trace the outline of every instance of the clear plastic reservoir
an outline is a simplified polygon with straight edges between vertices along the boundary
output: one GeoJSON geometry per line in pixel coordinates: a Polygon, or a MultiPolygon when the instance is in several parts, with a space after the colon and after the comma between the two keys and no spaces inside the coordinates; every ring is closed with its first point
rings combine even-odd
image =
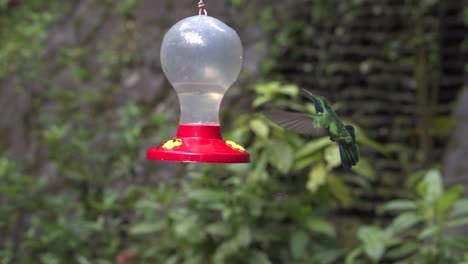
{"type": "Polygon", "coordinates": [[[179,99],[181,110],[180,124],[207,125],[219,125],[219,108],[224,94],[237,78],[242,67],[243,51],[240,39],[235,31],[219,20],[208,16],[198,15],[181,20],[170,29],[164,37],[161,49],[161,64],[165,74],[175,89],[179,99]]]}

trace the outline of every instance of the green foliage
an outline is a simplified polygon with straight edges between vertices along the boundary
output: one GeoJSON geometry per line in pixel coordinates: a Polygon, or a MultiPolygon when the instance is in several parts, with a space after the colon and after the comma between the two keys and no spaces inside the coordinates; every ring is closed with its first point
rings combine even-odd
{"type": "Polygon", "coordinates": [[[377,226],[363,226],[358,229],[358,236],[362,244],[347,255],[346,263],[365,263],[366,258],[373,263],[405,261],[404,263],[459,263],[463,261],[468,261],[464,255],[456,252],[468,252],[468,241],[465,236],[451,235],[446,235],[447,229],[463,226],[468,226],[468,200],[463,198],[463,187],[456,185],[444,190],[441,176],[438,170],[433,169],[428,171],[424,176],[414,187],[417,196],[415,199],[390,201],[381,208],[381,213],[397,213],[397,217],[388,225],[384,229],[377,226]]]}
{"type": "MultiPolygon", "coordinates": [[[[337,147],[328,137],[312,139],[285,131],[254,112],[262,107],[283,108],[315,113],[312,104],[300,102],[298,85],[267,82],[255,84],[251,110],[237,117],[224,137],[245,145],[253,158],[250,164],[222,165],[170,165],[170,180],[162,172],[165,165],[145,161],[142,147],[166,138],[169,127],[176,127],[171,110],[153,109],[154,105],[132,103],[116,104],[112,95],[132,66],[145,63],[139,34],[132,21],[126,24],[125,38],[111,35],[110,45],[97,45],[97,57],[102,67],[93,72],[84,62],[86,55],[95,49],[85,45],[60,49],[57,53],[57,67],[67,67],[71,74],[70,87],[49,86],[32,99],[34,118],[32,136],[39,138],[34,160],[30,163],[15,162],[0,154],[0,258],[4,264],[57,263],[262,263],[377,263],[381,261],[407,263],[456,263],[465,260],[467,239],[445,234],[446,229],[468,225],[468,200],[461,198],[462,190],[459,186],[444,188],[439,171],[431,170],[421,179],[417,174],[408,180],[408,195],[383,205],[373,224],[361,226],[361,218],[353,227],[349,211],[369,205],[362,194],[371,192],[376,182],[387,179],[365,154],[351,173],[342,171],[337,147]],[[89,87],[89,78],[98,78],[97,87],[89,87]],[[39,111],[45,109],[49,103],[55,111],[39,111]]],[[[48,25],[59,19],[68,6],[59,1],[26,0],[18,7],[9,10],[6,0],[0,0],[0,79],[11,73],[36,73],[43,57],[48,25]]],[[[263,8],[259,16],[267,32],[276,32],[277,39],[270,47],[273,52],[280,52],[302,33],[304,22],[280,23],[272,7],[263,8]]],[[[319,1],[314,11],[314,22],[328,29],[344,11],[365,7],[371,2],[364,0],[344,1],[319,1]]],[[[399,150],[395,145],[383,145],[369,138],[363,129],[357,129],[359,147],[371,149],[387,157],[399,150]]],[[[111,13],[130,19],[139,0],[113,1],[96,1],[113,7],[111,13]]],[[[386,56],[395,60],[399,57],[394,51],[411,45],[417,47],[422,43],[408,40],[385,43],[386,56]]],[[[357,66],[364,75],[375,66],[375,61],[367,60],[357,66]]],[[[273,57],[264,60],[263,71],[268,72],[278,63],[273,57]]],[[[243,0],[231,0],[234,9],[245,8],[249,3],[243,0]]],[[[423,1],[417,16],[431,8],[434,1],[423,1]]],[[[321,61],[321,66],[329,72],[337,71],[339,66],[321,61]]],[[[446,126],[452,125],[449,119],[436,117],[432,122],[446,126]]],[[[352,20],[354,15],[350,12],[343,20],[352,20]]],[[[448,129],[433,132],[444,136],[448,129]]],[[[414,65],[414,58],[408,58],[409,65],[414,65]]]]}
{"type": "MultiPolygon", "coordinates": [[[[361,226],[356,233],[361,244],[349,253],[341,236],[349,236],[332,224],[333,214],[360,201],[354,193],[372,183],[378,176],[370,162],[348,175],[339,169],[339,159],[328,137],[310,141],[276,127],[260,115],[243,114],[234,121],[233,128],[225,137],[247,146],[252,157],[252,163],[231,165],[188,165],[180,176],[174,175],[172,179],[152,186],[133,178],[133,172],[143,161],[135,153],[148,123],[142,114],[143,109],[134,104],[124,105],[117,114],[118,121],[112,129],[98,123],[105,123],[106,117],[100,116],[93,120],[82,119],[80,113],[67,110],[70,104],[64,103],[64,112],[73,117],[67,120],[57,117],[61,122],[43,130],[43,144],[56,165],[56,173],[60,178],[49,175],[28,177],[24,170],[4,158],[0,159],[0,193],[10,201],[9,206],[0,209],[0,230],[7,235],[0,254],[5,263],[30,263],[38,258],[42,263],[64,263],[71,260],[77,263],[113,263],[116,258],[124,258],[126,263],[341,263],[362,263],[396,259],[416,264],[418,259],[424,259],[425,263],[441,263],[461,260],[462,256],[455,252],[466,244],[463,238],[442,235],[446,228],[467,225],[467,201],[461,198],[462,190],[457,186],[444,190],[439,172],[433,170],[428,172],[422,180],[414,181],[415,198],[390,202],[382,207],[382,213],[403,211],[384,229],[374,226],[361,226]],[[17,236],[17,222],[30,221],[26,231],[17,236]],[[62,143],[68,138],[74,139],[67,144],[62,143]],[[86,129],[88,125],[93,125],[94,131],[86,129]]],[[[257,85],[257,98],[268,97],[264,104],[279,105],[288,100],[297,100],[297,87],[282,90],[280,84],[257,85]]],[[[158,114],[148,119],[167,124],[164,115],[158,114]]],[[[305,112],[310,107],[298,105],[305,112]]]]}
{"type": "MultiPolygon", "coordinates": [[[[351,205],[354,199],[346,178],[339,177],[339,162],[328,138],[309,142],[297,135],[288,133],[270,123],[261,115],[243,114],[234,121],[234,129],[224,136],[249,147],[253,163],[241,165],[191,165],[182,171],[183,177],[174,176],[170,181],[153,186],[134,179],[134,171],[145,161],[136,154],[140,138],[144,136],[150,120],[156,120],[160,125],[168,122],[161,114],[144,118],[142,107],[132,104],[124,105],[116,115],[118,122],[110,128],[107,115],[97,115],[91,121],[74,108],[73,97],[51,89],[51,97],[61,96],[61,114],[53,118],[55,125],[43,128],[41,145],[54,163],[55,171],[52,175],[40,175],[29,178],[19,169],[13,169],[5,158],[1,163],[1,180],[8,191],[1,191],[11,199],[18,198],[1,211],[2,219],[13,219],[0,225],[0,230],[15,230],[16,218],[2,217],[19,215],[31,221],[27,231],[18,235],[7,235],[0,256],[7,263],[30,263],[30,259],[40,259],[44,263],[62,263],[65,259],[83,263],[107,263],[129,251],[127,263],[245,263],[249,260],[253,263],[332,263],[345,253],[337,238],[338,234],[329,219],[333,210],[351,205]],[[316,178],[317,168],[322,168],[322,182],[315,188],[309,187],[316,178]],[[28,207],[22,208],[22,202],[28,207]]],[[[258,97],[268,94],[272,98],[263,102],[274,104],[282,101],[277,97],[298,95],[297,87],[267,84],[271,88],[258,90],[258,97]]],[[[90,108],[107,98],[98,95],[89,102],[90,108]]],[[[50,119],[41,116],[43,122],[48,123],[50,119]]]]}
{"type": "MultiPolygon", "coordinates": [[[[308,178],[303,176],[313,163],[306,164],[303,160],[315,155],[318,161],[325,163],[325,148],[310,149],[301,154],[301,159],[296,158],[306,142],[298,136],[284,132],[267,121],[260,115],[242,115],[234,123],[235,128],[226,137],[242,144],[252,142],[248,147],[253,160],[251,164],[222,166],[216,165],[192,166],[188,179],[173,182],[167,186],[160,186],[154,200],[148,201],[146,196],[136,203],[146,204],[152,209],[149,214],[141,213],[140,222],[132,226],[134,244],[153,244],[151,248],[131,248],[136,252],[135,263],[160,262],[169,261],[189,263],[258,263],[331,263],[344,253],[337,245],[335,228],[325,218],[329,211],[314,201],[319,194],[310,193],[306,187],[308,178]],[[161,194],[170,197],[160,202],[161,194]]],[[[267,103],[282,95],[293,96],[298,94],[297,87],[275,84],[258,85],[258,96],[255,105],[260,101],[267,103]]],[[[350,198],[342,193],[347,191],[346,185],[342,183],[340,178],[334,177],[323,188],[321,196],[326,196],[338,206],[347,202],[350,198]]]]}
{"type": "Polygon", "coordinates": [[[22,67],[27,67],[26,62],[30,65],[36,65],[31,62],[38,62],[44,54],[44,43],[48,35],[47,30],[48,25],[61,18],[59,10],[65,10],[66,4],[61,1],[45,1],[35,0],[33,1],[26,1],[17,7],[12,8],[8,8],[8,1],[0,1],[0,78],[4,77],[8,74],[17,70],[22,67]]]}

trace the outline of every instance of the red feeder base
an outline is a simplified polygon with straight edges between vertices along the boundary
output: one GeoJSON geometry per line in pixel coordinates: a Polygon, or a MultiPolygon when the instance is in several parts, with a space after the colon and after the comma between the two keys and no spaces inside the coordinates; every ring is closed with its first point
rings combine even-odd
{"type": "Polygon", "coordinates": [[[179,162],[193,162],[216,163],[246,163],[250,162],[250,157],[243,147],[231,141],[225,141],[222,139],[219,126],[197,125],[179,125],[176,137],[158,146],[152,148],[147,151],[147,160],[155,160],[179,162]]]}

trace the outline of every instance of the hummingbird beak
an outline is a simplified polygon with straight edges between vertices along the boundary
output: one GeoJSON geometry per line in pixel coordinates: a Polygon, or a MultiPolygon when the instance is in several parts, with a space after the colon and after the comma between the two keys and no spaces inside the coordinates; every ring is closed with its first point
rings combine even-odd
{"type": "Polygon", "coordinates": [[[311,92],[305,89],[301,89],[301,94],[308,99],[313,102],[317,112],[320,113],[322,113],[324,111],[321,105],[320,106],[320,101],[316,99],[314,94],[311,92]]]}

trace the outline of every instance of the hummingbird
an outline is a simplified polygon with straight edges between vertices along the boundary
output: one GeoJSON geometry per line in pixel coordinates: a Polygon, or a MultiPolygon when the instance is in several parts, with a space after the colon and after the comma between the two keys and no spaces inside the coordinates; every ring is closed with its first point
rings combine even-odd
{"type": "Polygon", "coordinates": [[[338,116],[331,108],[324,97],[315,95],[305,89],[301,89],[301,95],[313,102],[316,113],[316,115],[312,116],[304,113],[280,111],[264,112],[263,114],[269,119],[278,125],[286,129],[302,134],[316,136],[321,136],[328,135],[331,141],[338,143],[340,156],[343,168],[348,169],[357,164],[359,160],[359,153],[356,141],[355,130],[353,126],[344,124],[338,116]]]}

